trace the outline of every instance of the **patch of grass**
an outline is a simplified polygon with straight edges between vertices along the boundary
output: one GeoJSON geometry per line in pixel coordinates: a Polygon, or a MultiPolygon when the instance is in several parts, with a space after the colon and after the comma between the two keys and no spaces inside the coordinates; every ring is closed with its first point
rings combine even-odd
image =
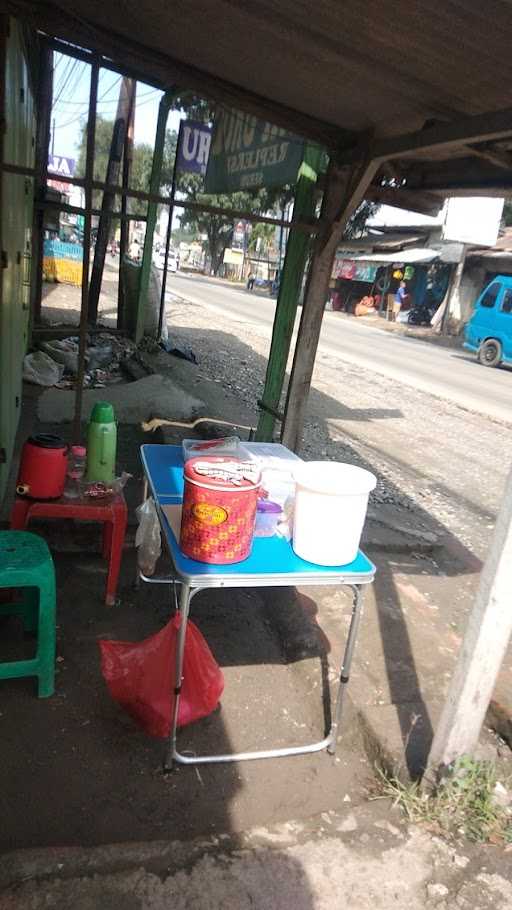
{"type": "MultiPolygon", "coordinates": [[[[400,807],[410,821],[416,823],[423,823],[439,833],[463,835],[472,841],[499,844],[512,842],[512,808],[501,804],[496,797],[497,772],[493,762],[476,760],[469,757],[462,757],[452,764],[432,794],[424,790],[419,783],[404,784],[395,776],[386,774],[382,769],[377,768],[378,780],[378,792],[371,798],[390,798],[395,806],[400,807]]],[[[505,781],[504,787],[511,782],[505,781]]]]}

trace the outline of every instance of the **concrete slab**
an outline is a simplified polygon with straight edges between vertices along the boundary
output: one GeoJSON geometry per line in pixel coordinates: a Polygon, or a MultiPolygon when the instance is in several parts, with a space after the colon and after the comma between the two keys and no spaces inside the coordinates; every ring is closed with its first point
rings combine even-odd
{"type": "Polygon", "coordinates": [[[368,910],[444,910],[456,906],[462,910],[508,910],[512,900],[512,855],[459,841],[453,845],[416,826],[410,826],[383,800],[355,808],[326,812],[305,821],[293,819],[283,824],[255,827],[238,834],[189,841],[119,844],[89,849],[55,849],[51,851],[20,851],[4,856],[0,876],[0,899],[3,910],[134,910],[279,910],[328,910],[347,907],[368,910]]]}
{"type": "MultiPolygon", "coordinates": [[[[151,416],[163,416],[178,420],[190,421],[204,413],[204,402],[187,391],[169,377],[155,374],[131,383],[114,385],[101,389],[85,389],[83,397],[83,415],[87,418],[95,402],[107,400],[113,404],[118,422],[137,424],[151,416]]],[[[39,398],[37,416],[41,422],[64,423],[73,420],[75,394],[72,390],[63,390],[52,388],[44,392],[39,398]]]]}

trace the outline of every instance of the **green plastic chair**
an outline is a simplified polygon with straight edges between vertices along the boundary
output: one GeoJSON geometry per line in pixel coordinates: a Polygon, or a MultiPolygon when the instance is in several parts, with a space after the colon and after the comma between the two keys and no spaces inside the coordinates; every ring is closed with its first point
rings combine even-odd
{"type": "Polygon", "coordinates": [[[0,663],[0,679],[38,676],[38,697],[49,697],[55,691],[56,611],[55,573],[52,558],[46,542],[39,536],[29,531],[0,531],[0,589],[19,589],[23,595],[23,601],[0,603],[0,615],[21,615],[25,630],[37,633],[37,650],[35,658],[0,663]]]}

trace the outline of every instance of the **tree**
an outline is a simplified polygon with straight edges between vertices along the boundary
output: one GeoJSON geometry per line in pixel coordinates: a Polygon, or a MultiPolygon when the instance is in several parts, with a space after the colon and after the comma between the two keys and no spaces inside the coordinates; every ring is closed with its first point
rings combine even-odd
{"type": "Polygon", "coordinates": [[[343,235],[344,239],[354,239],[362,236],[367,222],[369,218],[376,214],[379,208],[379,204],[365,199],[356,210],[349,220],[346,227],[343,235]]]}
{"type": "MultiPolygon", "coordinates": [[[[114,120],[106,119],[98,113],[96,123],[94,165],[94,180],[105,181],[114,125],[114,120]]],[[[130,188],[138,191],[149,192],[150,181],[153,158],[153,147],[147,143],[134,143],[130,179],[130,188]]],[[[172,181],[172,173],[177,142],[177,133],[169,129],[166,133],[161,185],[161,190],[168,190],[172,181]]],[[[86,125],[82,129],[78,153],[77,173],[85,174],[86,140],[86,125]]],[[[128,199],[128,213],[146,215],[147,203],[142,200],[128,199]]],[[[102,191],[93,191],[93,206],[97,208],[101,207],[102,191]]]]}
{"type": "MultiPolygon", "coordinates": [[[[275,203],[276,191],[264,189],[254,193],[241,192],[215,195],[201,193],[203,180],[191,174],[183,174],[179,182],[179,189],[187,199],[201,204],[244,211],[254,214],[265,214],[272,210],[275,203]]],[[[208,251],[213,273],[217,274],[224,257],[224,251],[231,244],[234,228],[233,217],[185,209],[180,221],[182,227],[195,230],[197,234],[206,235],[208,251]]]]}
{"type": "Polygon", "coordinates": [[[275,236],[276,228],[274,225],[263,223],[257,223],[252,226],[248,246],[249,252],[256,252],[259,248],[263,253],[270,247],[275,236]]]}

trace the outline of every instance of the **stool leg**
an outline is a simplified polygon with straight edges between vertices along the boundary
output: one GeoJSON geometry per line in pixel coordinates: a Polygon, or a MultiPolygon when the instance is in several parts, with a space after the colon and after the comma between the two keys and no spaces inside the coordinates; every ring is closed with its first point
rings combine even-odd
{"type": "Polygon", "coordinates": [[[113,521],[103,522],[102,547],[102,554],[104,559],[109,560],[110,558],[112,546],[113,526],[113,521]]]}
{"type": "Polygon", "coordinates": [[[56,643],[56,607],[55,584],[54,579],[39,590],[39,612],[37,658],[38,664],[38,694],[39,698],[53,696],[55,689],[55,665],[56,643]]]}
{"type": "Polygon", "coordinates": [[[28,515],[30,507],[30,501],[19,497],[16,497],[10,515],[10,530],[24,530],[28,522],[28,515]]]}
{"type": "Polygon", "coordinates": [[[21,615],[25,632],[37,633],[38,627],[39,601],[39,589],[35,588],[26,588],[22,589],[23,597],[23,603],[20,610],[21,615]]]}
{"type": "Polygon", "coordinates": [[[120,568],[127,521],[127,514],[125,509],[115,515],[112,525],[112,532],[110,556],[106,593],[106,606],[112,606],[115,604],[118,579],[120,568]]]}

